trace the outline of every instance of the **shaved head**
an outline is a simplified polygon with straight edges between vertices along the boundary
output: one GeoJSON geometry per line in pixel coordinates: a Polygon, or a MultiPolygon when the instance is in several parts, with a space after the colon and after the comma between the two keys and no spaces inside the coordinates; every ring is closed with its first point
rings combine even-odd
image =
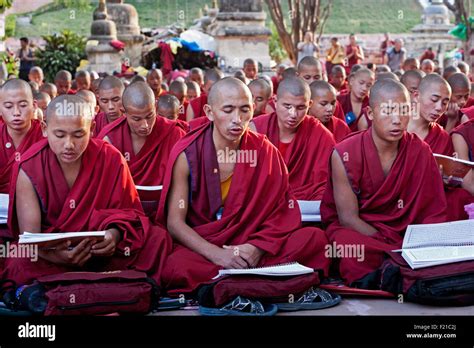
{"type": "Polygon", "coordinates": [[[136,82],[126,87],[122,96],[122,103],[123,107],[127,112],[127,108],[134,107],[132,108],[143,109],[149,107],[150,105],[154,105],[155,101],[154,93],[147,83],[143,82],[136,82]]]}
{"type": "Polygon", "coordinates": [[[251,58],[248,58],[244,60],[243,66],[248,65],[257,65],[257,61],[256,60],[251,58]]]}
{"type": "Polygon", "coordinates": [[[329,83],[325,81],[315,81],[310,84],[311,98],[312,99],[325,93],[330,92],[335,94],[333,95],[337,95],[337,92],[335,88],[329,83]]]}
{"type": "Polygon", "coordinates": [[[114,76],[107,76],[100,82],[99,86],[99,90],[107,90],[117,88],[122,91],[126,88],[125,87],[122,81],[118,78],[114,76]]]}
{"type": "Polygon", "coordinates": [[[57,89],[56,85],[46,82],[48,83],[44,83],[39,89],[40,92],[44,92],[50,95],[51,99],[55,98],[57,95],[57,89]]]}
{"type": "Polygon", "coordinates": [[[130,84],[132,84],[136,82],[146,82],[146,78],[140,75],[136,75],[131,79],[130,84]]]}
{"type": "Polygon", "coordinates": [[[164,77],[162,75],[162,71],[160,69],[154,68],[155,69],[150,69],[147,74],[147,77],[152,76],[150,75],[157,74],[160,78],[164,77]]]}
{"type": "Polygon", "coordinates": [[[369,104],[372,109],[384,102],[397,99],[400,95],[404,95],[407,101],[410,101],[409,93],[405,86],[399,82],[395,80],[391,79],[384,79],[376,82],[372,87],[370,91],[369,104]]]}
{"type": "Polygon", "coordinates": [[[248,86],[251,90],[253,87],[257,87],[260,88],[265,91],[265,94],[267,99],[271,97],[273,93],[273,89],[271,84],[266,80],[262,78],[259,78],[252,81],[248,84],[248,86]]]}
{"type": "Polygon", "coordinates": [[[361,68],[357,70],[356,71],[351,73],[351,77],[353,78],[356,78],[360,76],[365,74],[366,75],[371,76],[369,77],[374,78],[375,76],[374,72],[372,70],[365,68],[361,68]]]}
{"type": "Polygon", "coordinates": [[[187,90],[187,87],[185,83],[184,82],[175,80],[175,81],[172,82],[169,87],[169,92],[173,93],[181,93],[186,94],[187,90]]]}
{"type": "Polygon", "coordinates": [[[81,90],[77,92],[76,95],[77,96],[81,97],[81,98],[90,103],[95,107],[97,105],[97,101],[95,95],[92,91],[86,90],[81,90]]]}
{"type": "Polygon", "coordinates": [[[15,78],[16,79],[11,79],[6,81],[1,88],[0,93],[0,98],[4,99],[3,98],[4,92],[14,90],[21,90],[25,91],[27,98],[33,100],[33,93],[30,84],[23,80],[15,78]]]}
{"type": "Polygon", "coordinates": [[[175,96],[168,94],[159,97],[157,106],[160,114],[163,114],[159,111],[168,109],[172,110],[177,113],[179,112],[180,102],[175,96]]]}
{"type": "Polygon", "coordinates": [[[447,81],[453,90],[456,89],[463,89],[470,90],[470,82],[467,76],[463,73],[453,73],[447,80],[447,81]]]}
{"type": "Polygon", "coordinates": [[[458,67],[454,66],[449,66],[445,68],[443,72],[443,77],[444,79],[448,79],[452,74],[456,73],[460,73],[461,71],[458,67]]]}
{"type": "Polygon", "coordinates": [[[72,75],[69,71],[65,70],[60,70],[55,76],[55,81],[72,81],[72,75]]]}
{"type": "Polygon", "coordinates": [[[447,87],[450,92],[452,90],[451,89],[448,83],[444,78],[437,74],[429,74],[424,77],[421,82],[419,86],[419,90],[420,94],[422,94],[427,91],[432,87],[435,85],[443,85],[447,87]]]}
{"type": "Polygon", "coordinates": [[[390,72],[383,72],[378,74],[377,74],[376,78],[377,82],[379,80],[388,79],[392,79],[396,81],[398,81],[400,80],[398,76],[394,73],[390,72]]]}
{"type": "Polygon", "coordinates": [[[220,99],[221,101],[221,94],[222,94],[221,90],[232,90],[243,89],[248,96],[250,101],[252,100],[252,96],[250,91],[248,87],[244,83],[238,79],[234,77],[226,77],[216,82],[211,89],[208,96],[208,104],[212,107],[217,106],[220,99]]]}
{"type": "Polygon", "coordinates": [[[316,67],[321,68],[322,66],[321,62],[316,58],[312,56],[307,56],[303,58],[302,58],[300,62],[298,63],[297,70],[299,71],[301,70],[303,66],[308,67],[308,66],[312,66],[316,67]]]}
{"type": "Polygon", "coordinates": [[[296,68],[292,67],[289,67],[283,71],[282,74],[282,79],[290,78],[291,77],[295,77],[297,76],[297,72],[296,68]]]}
{"type": "Polygon", "coordinates": [[[408,80],[417,80],[418,82],[418,83],[422,80],[425,75],[422,71],[418,70],[411,70],[404,73],[401,78],[400,81],[405,85],[408,80]]]}
{"type": "Polygon", "coordinates": [[[49,105],[48,104],[46,123],[50,122],[54,118],[83,118],[91,122],[92,122],[94,115],[93,108],[91,104],[87,102],[82,98],[76,95],[62,95],[53,99],[49,105]]]}
{"type": "Polygon", "coordinates": [[[470,70],[469,66],[466,62],[460,61],[462,62],[458,62],[457,66],[460,70],[462,73],[467,75],[468,74],[470,70]]]}
{"type": "Polygon", "coordinates": [[[284,94],[288,93],[294,96],[305,96],[305,98],[310,99],[311,93],[309,86],[303,79],[296,77],[292,77],[294,78],[290,78],[282,80],[278,86],[277,95],[278,98],[282,97],[284,94]]]}
{"type": "Polygon", "coordinates": [[[339,65],[336,65],[332,67],[331,72],[332,75],[339,73],[343,74],[345,77],[346,73],[346,72],[343,66],[339,65]]]}
{"type": "Polygon", "coordinates": [[[224,74],[219,69],[213,68],[214,69],[210,69],[206,70],[204,77],[204,83],[210,82],[214,83],[220,80],[224,77],[224,74]]]}

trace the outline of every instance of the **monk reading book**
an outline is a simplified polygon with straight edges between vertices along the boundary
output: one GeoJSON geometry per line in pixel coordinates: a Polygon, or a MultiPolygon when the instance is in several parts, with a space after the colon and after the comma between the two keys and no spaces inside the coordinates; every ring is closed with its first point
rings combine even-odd
{"type": "Polygon", "coordinates": [[[289,194],[288,175],[283,159],[275,147],[263,136],[250,131],[248,127],[253,112],[252,97],[248,88],[238,79],[230,77],[217,82],[211,90],[205,110],[211,122],[193,131],[180,140],[173,149],[167,170],[157,218],[168,230],[176,242],[172,253],[167,261],[162,280],[169,293],[175,295],[194,292],[202,285],[211,281],[222,268],[251,268],[298,261],[302,265],[327,272],[329,261],[324,255],[324,246],[327,241],[322,231],[313,227],[301,228],[300,210],[291,203],[295,198],[289,194]],[[227,157],[229,151],[238,153],[240,157],[227,157]]]}
{"type": "Polygon", "coordinates": [[[75,248],[68,240],[52,249],[39,249],[39,259],[35,262],[27,258],[6,258],[3,279],[13,279],[18,285],[28,284],[38,277],[70,271],[108,271],[134,269],[145,272],[158,281],[171,244],[168,234],[158,227],[153,227],[143,213],[138,195],[125,159],[113,146],[99,139],[90,139],[93,126],[92,108],[78,96],[65,95],[54,99],[48,107],[47,123],[43,125],[47,138],[31,147],[14,169],[11,181],[17,184],[11,188],[8,220],[11,236],[15,240],[25,231],[36,233],[96,231],[106,230],[104,239],[97,243],[85,237],[75,248]]]}
{"type": "Polygon", "coordinates": [[[156,107],[158,115],[166,118],[173,121],[176,121],[183,130],[187,132],[189,131],[189,123],[180,119],[180,110],[182,106],[177,98],[174,95],[168,94],[162,96],[158,99],[156,107]]]}
{"type": "Polygon", "coordinates": [[[99,94],[98,101],[101,112],[95,116],[95,127],[93,135],[96,136],[109,124],[123,116],[122,105],[122,95],[125,88],[121,80],[113,76],[108,76],[100,82],[98,93],[99,94]]]}
{"type": "Polygon", "coordinates": [[[471,89],[471,85],[469,79],[465,74],[461,73],[454,73],[447,80],[452,90],[451,100],[446,111],[443,115],[437,122],[448,132],[461,124],[466,119],[462,119],[464,114],[461,109],[465,108],[469,99],[471,89]]]}
{"type": "Polygon", "coordinates": [[[255,126],[256,131],[267,136],[272,143],[279,149],[288,168],[289,173],[290,187],[293,195],[299,200],[321,200],[327,180],[327,164],[332,150],[335,143],[331,133],[323,124],[313,117],[308,115],[308,111],[312,104],[310,88],[301,78],[289,78],[283,80],[279,85],[277,93],[276,112],[253,119],[252,129],[255,126]]]}
{"type": "Polygon", "coordinates": [[[43,135],[41,130],[40,121],[33,119],[36,102],[34,102],[32,92],[30,86],[25,81],[18,79],[7,80],[0,90],[0,110],[3,120],[0,124],[0,132],[1,136],[0,143],[0,193],[9,193],[11,175],[14,164],[21,160],[23,153],[39,140],[43,139],[43,135]]]}
{"type": "Polygon", "coordinates": [[[187,109],[186,114],[186,119],[189,123],[192,119],[205,116],[204,107],[207,103],[207,95],[213,85],[218,81],[224,77],[223,73],[217,69],[210,69],[206,71],[204,77],[204,84],[201,95],[190,102],[187,109]]]}
{"type": "MultiPolygon", "coordinates": [[[[154,96],[150,87],[144,82],[137,82],[127,87],[123,94],[122,102],[125,113],[125,117],[118,120],[103,129],[99,137],[114,145],[126,159],[135,184],[142,186],[157,186],[162,185],[167,163],[171,150],[177,141],[185,135],[185,131],[175,122],[162,117],[157,117],[154,102],[154,96]]],[[[155,215],[160,195],[160,191],[151,192],[139,191],[142,202],[149,202],[152,209],[145,209],[148,214],[155,215]]]]}
{"type": "Polygon", "coordinates": [[[252,93],[254,105],[255,103],[254,117],[269,113],[274,110],[268,105],[273,95],[272,85],[264,79],[260,78],[252,81],[247,85],[252,93]]]}
{"type": "Polygon", "coordinates": [[[321,206],[322,221],[328,226],[326,232],[330,241],[345,247],[358,246],[365,248],[363,260],[349,256],[340,258],[339,263],[339,271],[346,284],[355,287],[377,289],[379,282],[379,269],[384,259],[384,252],[400,248],[406,227],[410,224],[435,223],[446,221],[446,202],[442,182],[436,162],[428,145],[417,136],[406,132],[411,107],[408,90],[400,83],[389,78],[376,82],[371,91],[369,113],[372,125],[369,129],[351,135],[337,145],[332,155],[330,165],[330,177],[321,206]]]}
{"type": "MultiPolygon", "coordinates": [[[[451,134],[454,146],[455,153],[459,159],[474,162],[474,120],[471,120],[462,124],[453,130],[451,134]]],[[[470,193],[470,196],[464,194],[463,201],[460,203],[466,205],[474,202],[474,170],[471,169],[466,175],[463,179],[462,185],[461,185],[464,190],[470,193]]],[[[462,217],[466,218],[466,214],[462,217]]]]}

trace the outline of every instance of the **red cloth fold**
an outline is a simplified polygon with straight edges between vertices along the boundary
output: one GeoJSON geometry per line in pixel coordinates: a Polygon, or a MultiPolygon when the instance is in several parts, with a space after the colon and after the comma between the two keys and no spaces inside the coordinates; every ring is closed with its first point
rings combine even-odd
{"type": "Polygon", "coordinates": [[[194,118],[197,118],[206,116],[206,115],[203,109],[204,105],[207,104],[207,94],[203,93],[202,92],[201,96],[194,99],[189,102],[193,111],[194,115],[194,118]]]}
{"type": "Polygon", "coordinates": [[[332,116],[328,122],[328,123],[323,125],[332,133],[336,143],[338,143],[344,139],[347,135],[351,133],[351,131],[346,122],[336,117],[332,116]]]}

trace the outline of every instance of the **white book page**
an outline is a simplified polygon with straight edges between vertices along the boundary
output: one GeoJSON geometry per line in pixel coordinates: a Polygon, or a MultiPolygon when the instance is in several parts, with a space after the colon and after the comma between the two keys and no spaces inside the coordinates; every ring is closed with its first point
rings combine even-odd
{"type": "Polygon", "coordinates": [[[7,194],[0,194],[0,219],[6,219],[8,216],[9,196],[8,194],[7,194]]]}
{"type": "Polygon", "coordinates": [[[321,201],[313,201],[297,200],[302,215],[319,215],[320,213],[320,209],[321,201]]]}
{"type": "Polygon", "coordinates": [[[474,244],[474,220],[464,220],[452,222],[435,224],[412,225],[408,225],[403,242],[403,249],[407,249],[420,247],[424,247],[446,245],[459,245],[474,244]]]}
{"type": "Polygon", "coordinates": [[[474,258],[474,246],[444,246],[446,247],[424,248],[410,249],[405,251],[415,264],[418,263],[430,262],[444,260],[448,260],[465,259],[474,258]]]}

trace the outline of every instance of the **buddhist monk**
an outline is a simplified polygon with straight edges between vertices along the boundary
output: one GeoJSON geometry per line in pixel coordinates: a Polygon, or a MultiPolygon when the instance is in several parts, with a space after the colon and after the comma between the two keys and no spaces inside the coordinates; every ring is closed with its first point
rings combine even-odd
{"type": "Polygon", "coordinates": [[[6,81],[0,90],[0,113],[4,122],[0,122],[0,193],[9,193],[11,175],[14,164],[21,160],[23,153],[31,147],[35,143],[43,138],[39,120],[34,119],[34,112],[37,104],[33,99],[32,91],[28,83],[20,79],[13,79],[6,81]]]}
{"type": "Polygon", "coordinates": [[[167,93],[162,87],[163,77],[162,71],[159,69],[152,69],[147,72],[146,80],[151,89],[152,89],[155,96],[155,100],[158,100],[159,97],[167,93]]]}
{"type": "Polygon", "coordinates": [[[464,113],[460,110],[465,108],[467,103],[470,98],[470,94],[471,88],[470,82],[466,75],[462,73],[454,73],[449,77],[447,81],[452,89],[452,93],[450,102],[446,111],[442,117],[437,122],[448,132],[460,125],[463,120],[464,113]]]}
{"type": "Polygon", "coordinates": [[[420,70],[427,74],[427,75],[435,72],[435,64],[432,60],[428,59],[426,59],[421,62],[420,70]]]}
{"type": "Polygon", "coordinates": [[[350,93],[342,94],[337,97],[337,98],[343,109],[347,125],[348,124],[352,131],[358,131],[358,124],[361,118],[363,109],[368,106],[369,98],[369,92],[374,82],[375,77],[373,72],[370,69],[362,68],[352,74],[349,78],[350,93]]]}
{"type": "Polygon", "coordinates": [[[460,69],[458,67],[451,65],[444,68],[443,73],[442,75],[444,79],[448,80],[451,75],[457,73],[461,73],[460,69]]]}
{"type": "Polygon", "coordinates": [[[39,91],[47,93],[50,97],[52,99],[53,99],[58,95],[56,85],[51,83],[44,83],[44,84],[40,86],[39,91]]]}
{"type": "Polygon", "coordinates": [[[213,84],[215,83],[224,77],[223,73],[217,69],[209,69],[205,71],[204,80],[204,85],[202,89],[201,97],[196,98],[189,103],[186,113],[186,119],[189,123],[192,119],[205,116],[204,106],[207,102],[207,95],[213,84]]]}
{"type": "Polygon", "coordinates": [[[193,100],[201,96],[201,89],[199,85],[194,81],[188,81],[190,82],[186,82],[187,89],[187,93],[186,98],[188,102],[188,103],[193,100]]]}
{"type": "MultiPolygon", "coordinates": [[[[474,162],[474,119],[464,123],[453,130],[451,134],[455,152],[456,152],[458,158],[464,160],[474,162]]],[[[462,187],[472,195],[470,196],[474,196],[474,172],[472,169],[464,178],[462,183],[462,187]]],[[[471,203],[474,199],[474,198],[471,198],[471,203]]],[[[468,201],[464,203],[469,204],[468,201]]]]}
{"type": "Polygon", "coordinates": [[[339,94],[347,92],[347,88],[346,72],[343,66],[340,65],[336,65],[332,67],[330,74],[330,81],[329,81],[332,86],[334,86],[338,94],[339,94]]]}
{"type": "MultiPolygon", "coordinates": [[[[123,94],[123,106],[126,116],[105,127],[98,137],[105,140],[115,146],[122,154],[128,163],[135,184],[142,186],[155,186],[162,185],[167,162],[171,150],[175,143],[186,133],[177,123],[161,117],[157,117],[153,91],[144,82],[137,82],[127,87],[123,94]]],[[[141,200],[148,203],[143,205],[148,214],[156,215],[157,208],[160,195],[160,191],[151,192],[139,191],[141,200]]],[[[161,96],[160,99],[169,96],[161,96]]]]}
{"type": "Polygon", "coordinates": [[[197,67],[193,67],[189,72],[189,78],[188,76],[189,81],[196,82],[201,89],[204,85],[204,75],[202,69],[201,69],[197,67]]]}
{"type": "Polygon", "coordinates": [[[93,112],[94,115],[97,115],[98,111],[99,113],[100,108],[97,102],[97,100],[94,93],[92,91],[88,90],[80,90],[75,94],[80,97],[91,105],[93,112]]]}
{"type": "Polygon", "coordinates": [[[36,82],[40,88],[43,84],[44,76],[43,70],[40,68],[42,67],[35,66],[31,68],[28,75],[29,81],[34,82],[36,82]]]}
{"type": "Polygon", "coordinates": [[[327,179],[327,164],[333,147],[335,143],[331,132],[320,122],[315,118],[308,115],[308,111],[312,104],[310,87],[301,78],[289,78],[281,81],[277,93],[276,112],[253,119],[252,129],[255,126],[256,131],[267,136],[272,143],[278,148],[288,168],[291,193],[299,200],[321,200],[327,179]]]}
{"type": "Polygon", "coordinates": [[[75,246],[70,240],[57,244],[54,248],[40,249],[38,261],[25,258],[10,258],[6,260],[3,278],[14,280],[18,285],[27,284],[42,276],[72,271],[110,271],[132,269],[145,272],[159,282],[164,261],[171,245],[169,237],[164,230],[152,226],[143,213],[136,189],[124,158],[113,146],[99,139],[90,139],[93,126],[93,112],[91,106],[78,96],[64,95],[53,100],[47,110],[47,121],[42,125],[47,138],[35,144],[14,168],[10,193],[10,207],[8,221],[12,239],[16,239],[24,231],[39,233],[105,230],[105,238],[99,241],[85,238],[75,246]]]}
{"type": "Polygon", "coordinates": [[[285,69],[282,74],[282,79],[285,79],[291,77],[296,77],[298,76],[298,72],[296,68],[294,67],[289,67],[285,69]]]}
{"type": "Polygon", "coordinates": [[[415,92],[417,92],[422,79],[425,75],[422,71],[418,70],[409,70],[404,73],[401,78],[400,81],[407,89],[409,91],[411,100],[415,97],[415,92]]]}
{"type": "Polygon", "coordinates": [[[122,103],[122,95],[125,87],[119,78],[112,76],[107,76],[100,82],[98,95],[99,94],[98,102],[101,112],[95,116],[95,129],[93,135],[96,136],[101,132],[104,127],[123,116],[122,103]]]}
{"type": "Polygon", "coordinates": [[[76,73],[75,77],[76,87],[78,91],[81,90],[90,90],[91,84],[91,77],[89,72],[84,70],[81,70],[76,73]]]}
{"type": "Polygon", "coordinates": [[[97,101],[99,98],[99,86],[103,79],[104,78],[100,78],[93,80],[91,83],[91,91],[95,94],[97,101]]]}
{"type": "Polygon", "coordinates": [[[33,95],[34,100],[36,101],[36,105],[39,110],[41,110],[43,116],[43,120],[46,116],[46,110],[51,100],[50,96],[47,93],[43,92],[38,92],[33,95]]]}
{"type": "Polygon", "coordinates": [[[337,93],[335,88],[330,84],[324,81],[315,81],[310,85],[312,105],[309,109],[309,114],[317,118],[333,135],[335,142],[338,143],[348,135],[351,131],[350,129],[344,121],[338,118],[333,116],[335,109],[337,99],[336,98],[337,93]]]}
{"type": "Polygon", "coordinates": [[[188,122],[184,121],[180,118],[182,106],[180,105],[179,101],[175,96],[168,94],[169,95],[164,95],[159,98],[157,104],[157,111],[158,115],[173,121],[176,121],[183,130],[187,132],[189,131],[189,126],[188,122]]]}
{"type": "Polygon", "coordinates": [[[183,121],[186,121],[186,110],[189,103],[187,99],[186,100],[187,92],[187,86],[184,82],[175,80],[170,85],[169,93],[177,98],[179,102],[179,113],[178,118],[183,121]]]}
{"type": "Polygon", "coordinates": [[[420,68],[420,63],[418,59],[416,58],[406,58],[402,64],[402,70],[405,72],[412,70],[419,70],[420,68]]]}
{"type": "Polygon", "coordinates": [[[443,185],[436,162],[428,145],[417,136],[406,132],[411,107],[408,90],[400,83],[389,78],[376,82],[371,91],[369,113],[373,125],[367,130],[352,134],[336,145],[331,157],[329,179],[321,206],[321,213],[323,221],[327,226],[326,234],[331,242],[342,247],[364,247],[364,259],[359,259],[347,255],[339,260],[339,271],[346,284],[354,287],[378,289],[380,281],[378,268],[383,264],[384,252],[401,248],[406,227],[410,224],[439,223],[446,221],[446,202],[443,190],[443,185]]]}
{"type": "Polygon", "coordinates": [[[295,198],[289,194],[288,176],[284,161],[277,149],[263,136],[250,131],[248,127],[253,111],[251,91],[239,80],[229,76],[216,83],[209,93],[208,103],[205,107],[206,113],[211,122],[182,138],[173,149],[165,177],[164,186],[157,217],[158,221],[167,227],[175,242],[172,254],[168,257],[163,275],[163,283],[171,295],[195,292],[202,285],[211,281],[221,268],[240,268],[259,267],[293,261],[327,272],[328,262],[321,249],[327,241],[320,229],[309,227],[301,229],[300,210],[291,204],[295,198]],[[239,157],[225,155],[238,150],[239,157]]]}
{"type": "Polygon", "coordinates": [[[258,64],[256,60],[251,58],[248,58],[244,60],[243,65],[243,71],[245,75],[245,77],[251,81],[252,80],[256,79],[258,75],[258,64]]]}
{"type": "Polygon", "coordinates": [[[252,116],[256,117],[264,114],[273,112],[273,109],[268,105],[272,98],[273,94],[272,85],[262,78],[258,78],[250,82],[248,86],[252,94],[253,100],[254,105],[255,103],[254,115],[252,116]]]}
{"type": "Polygon", "coordinates": [[[66,70],[60,70],[55,76],[54,83],[56,86],[58,95],[69,94],[74,94],[75,92],[76,91],[71,89],[72,85],[72,76],[70,72],[66,70]]]}
{"type": "Polygon", "coordinates": [[[298,76],[305,80],[309,84],[316,80],[325,80],[323,68],[321,62],[316,58],[312,56],[306,56],[299,62],[297,68],[298,76]]]}

